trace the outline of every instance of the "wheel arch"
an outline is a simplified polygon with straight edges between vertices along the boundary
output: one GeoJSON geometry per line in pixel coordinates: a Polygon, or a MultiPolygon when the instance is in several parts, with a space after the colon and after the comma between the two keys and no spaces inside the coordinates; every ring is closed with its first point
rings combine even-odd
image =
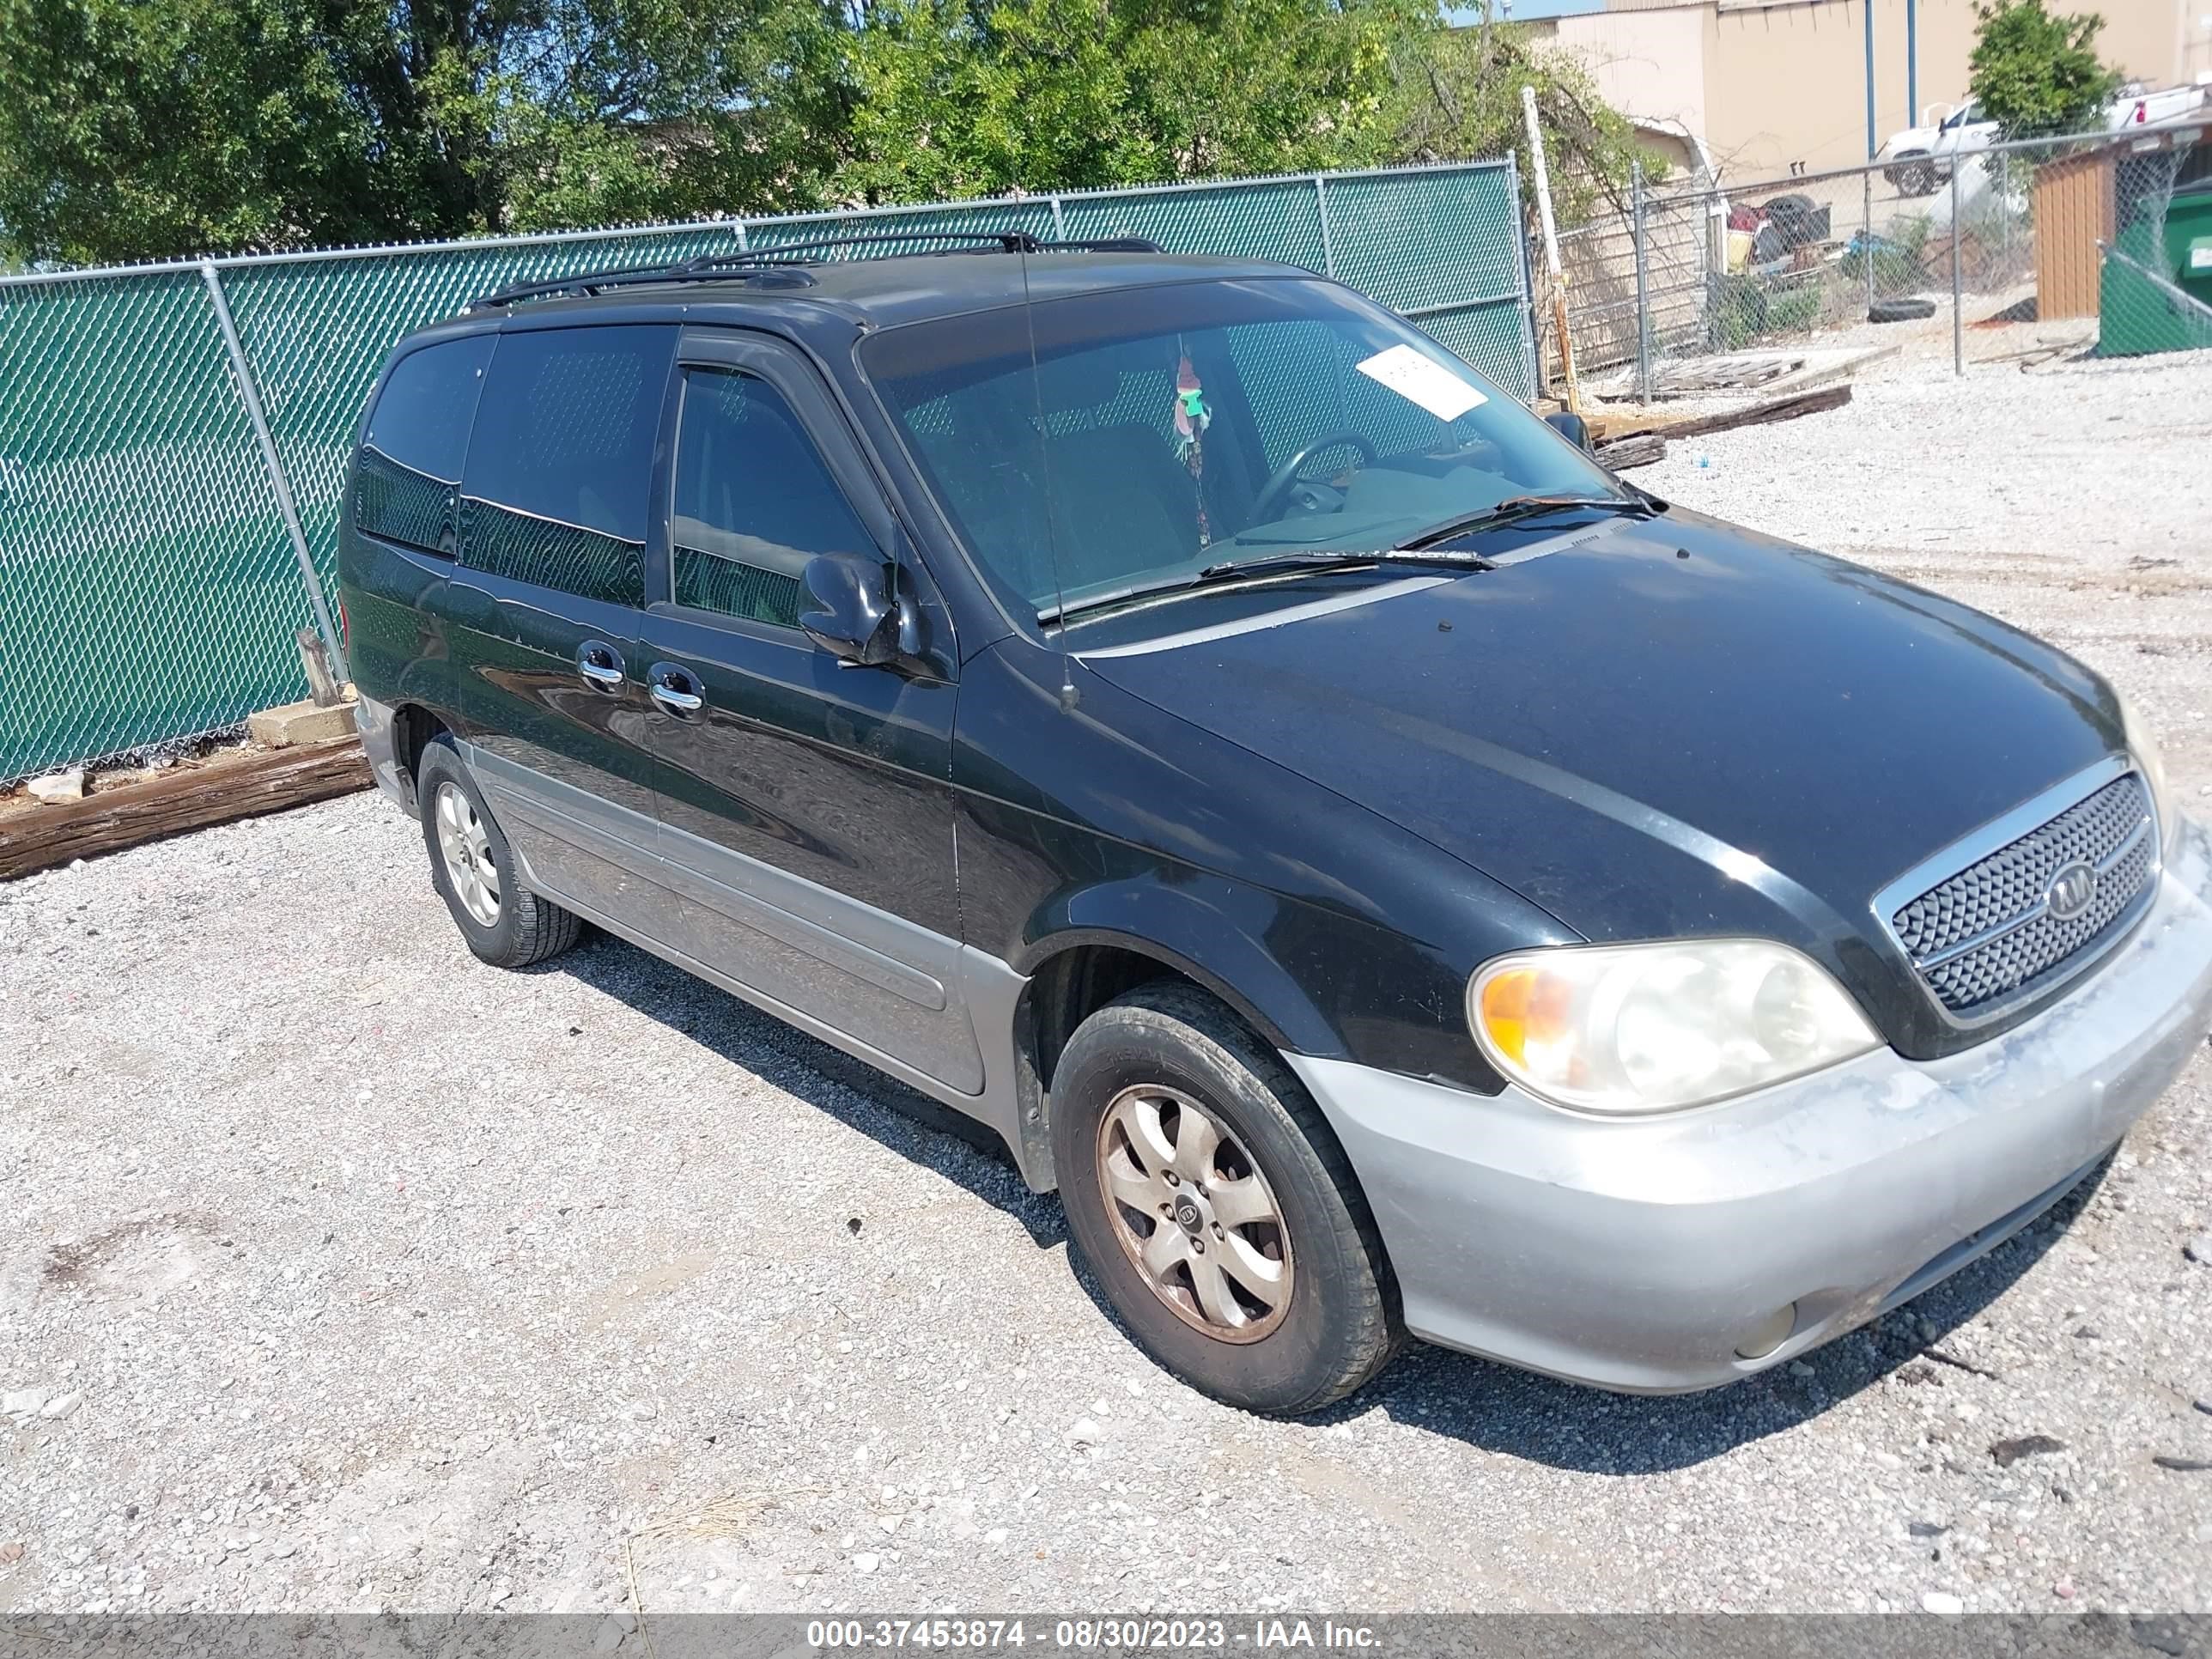
{"type": "Polygon", "coordinates": [[[1039,1191],[1050,1189],[1050,1085],[1060,1055],[1082,1020],[1137,986],[1163,980],[1179,981],[1212,996],[1249,1027],[1261,1042],[1274,1049],[1340,1055],[1344,1048],[1318,1007],[1265,949],[1216,909],[1171,902],[1158,911],[1162,925],[1142,931],[1079,918],[1088,907],[1079,903],[1060,926],[1036,938],[1011,965],[1025,978],[1013,1011],[1012,1038],[1022,1145],[1016,1149],[1029,1182],[1039,1191]]]}
{"type": "Polygon", "coordinates": [[[1082,1019],[1128,990],[1158,978],[1180,979],[1217,997],[1275,1048],[1292,1046],[1287,1036],[1259,1007],[1221,976],[1182,954],[1154,941],[1103,928],[1077,928],[1042,942],[1040,953],[1023,969],[1029,981],[1017,1008],[1029,1007],[1036,1029],[1032,1035],[1040,1079],[1048,1085],[1060,1048],[1082,1019]]]}
{"type": "Polygon", "coordinates": [[[450,729],[441,718],[420,703],[402,702],[394,706],[392,716],[392,744],[398,775],[409,796],[409,810],[420,811],[420,799],[416,784],[423,753],[439,734],[450,734],[450,729]]]}

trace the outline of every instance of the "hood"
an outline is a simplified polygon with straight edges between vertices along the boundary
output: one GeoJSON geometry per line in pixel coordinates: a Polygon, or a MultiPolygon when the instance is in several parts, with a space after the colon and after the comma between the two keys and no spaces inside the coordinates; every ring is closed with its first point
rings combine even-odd
{"type": "Polygon", "coordinates": [[[1649,523],[1607,520],[1578,532],[1536,534],[1501,568],[1271,624],[1269,618],[1085,659],[1113,684],[1372,809],[1516,890],[1592,940],[1747,932],[1797,942],[1852,975],[1894,981],[1903,964],[1872,916],[1875,893],[1917,862],[2122,747],[2116,707],[2101,681],[2059,652],[1981,613],[1856,566],[1676,509],[1649,523]]]}

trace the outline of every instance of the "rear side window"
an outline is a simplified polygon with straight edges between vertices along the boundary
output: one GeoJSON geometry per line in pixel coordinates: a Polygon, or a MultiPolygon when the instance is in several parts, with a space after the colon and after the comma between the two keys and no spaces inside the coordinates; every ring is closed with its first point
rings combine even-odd
{"type": "Polygon", "coordinates": [[[875,547],[796,415],[776,388],[755,376],[732,371],[697,368],[687,370],[678,448],[672,542],[674,600],[678,604],[787,627],[796,627],[805,565],[814,555],[829,551],[871,552],[875,547]]]}
{"type": "Polygon", "coordinates": [[[451,554],[454,527],[449,519],[452,492],[461,478],[472,420],[495,337],[488,334],[428,344],[398,361],[386,378],[369,418],[356,468],[355,515],[356,526],[366,533],[425,550],[451,554]]]}
{"type": "Polygon", "coordinates": [[[470,568],[592,599],[634,606],[644,604],[642,561],[653,452],[674,332],[664,325],[626,325],[525,331],[501,336],[488,374],[464,478],[461,558],[470,568]]]}

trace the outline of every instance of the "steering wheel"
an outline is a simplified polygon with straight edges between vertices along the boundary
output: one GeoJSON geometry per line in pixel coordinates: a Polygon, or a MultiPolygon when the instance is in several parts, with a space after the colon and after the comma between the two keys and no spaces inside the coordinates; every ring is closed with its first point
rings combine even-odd
{"type": "Polygon", "coordinates": [[[1335,447],[1349,446],[1360,453],[1367,465],[1373,465],[1378,458],[1375,446],[1362,434],[1346,430],[1322,436],[1302,447],[1273,471],[1258,494],[1250,510],[1249,522],[1255,525],[1267,523],[1279,516],[1280,497],[1285,496],[1299,478],[1303,467],[1317,453],[1335,447]]]}

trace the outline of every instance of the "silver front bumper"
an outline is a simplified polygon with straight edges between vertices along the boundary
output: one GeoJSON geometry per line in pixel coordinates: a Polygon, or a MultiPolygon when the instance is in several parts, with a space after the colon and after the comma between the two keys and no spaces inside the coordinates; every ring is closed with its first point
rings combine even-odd
{"type": "Polygon", "coordinates": [[[1936,1062],[1912,1062],[1886,1048],[1819,1074],[1709,1109],[1646,1121],[1600,1121],[1559,1113],[1512,1086],[1492,1098],[1335,1060],[1286,1054],[1338,1133],[1371,1204],[1401,1286],[1408,1328],[1425,1339],[1579,1382],[1638,1393],[1706,1389],[1787,1360],[1929,1286],[2032,1220],[2090,1170],[2176,1078],[2212,1024],[2212,845],[2201,828],[2185,823],[2150,912],[2126,942],[2054,1006],[1978,1047],[1936,1062]],[[1779,1346],[1746,1360],[1736,1349],[1793,1303],[1796,1324],[1779,1346]]]}

